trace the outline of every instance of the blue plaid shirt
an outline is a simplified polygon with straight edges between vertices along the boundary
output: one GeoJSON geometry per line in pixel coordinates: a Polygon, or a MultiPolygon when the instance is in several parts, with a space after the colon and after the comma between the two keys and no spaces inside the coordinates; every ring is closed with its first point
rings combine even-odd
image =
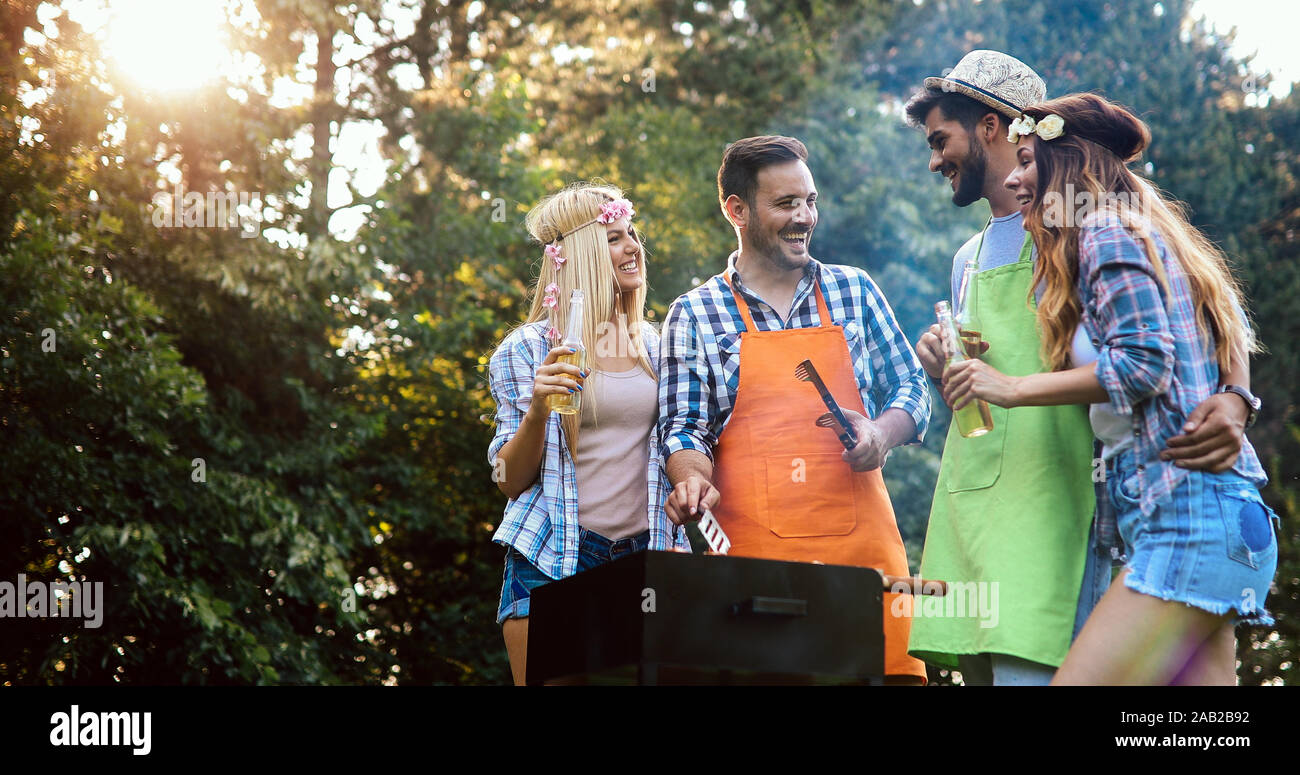
{"type": "MultiPolygon", "coordinates": [[[[1154,237],[1167,279],[1168,293],[1160,286],[1143,246],[1119,223],[1083,226],[1080,231],[1078,290],[1083,310],[1081,319],[1099,354],[1095,371],[1115,413],[1131,417],[1135,439],[1134,457],[1140,479],[1142,512],[1149,515],[1189,472],[1157,457],[1169,438],[1179,434],[1193,408],[1216,392],[1221,377],[1212,349],[1204,348],[1197,327],[1191,290],[1180,262],[1171,255],[1158,234],[1154,237]]],[[[1233,470],[1261,487],[1268,481],[1252,445],[1246,439],[1233,470]]]]}
{"type": "Polygon", "coordinates": [[[888,408],[900,408],[912,416],[917,430],[910,443],[920,443],[931,415],[930,396],[927,378],[882,293],[864,270],[847,266],[824,264],[811,259],[796,289],[788,321],[783,322],[773,308],[744,285],[736,271],[733,252],[724,274],[717,275],[674,301],[665,320],[660,362],[660,431],[664,460],[679,450],[692,449],[712,457],[712,451],[732,412],[739,381],[740,359],[740,335],[745,325],[725,276],[730,275],[737,291],[746,297],[756,327],[764,332],[819,326],[813,282],[820,282],[833,324],[842,325],[863,403],[873,420],[888,408]]]}
{"type": "MultiPolygon", "coordinates": [[[[549,577],[559,579],[575,574],[579,550],[579,497],[575,464],[566,444],[559,413],[550,413],[546,423],[544,452],[537,480],[519,496],[507,502],[503,520],[494,535],[493,541],[513,547],[549,577]]],[[[488,462],[493,465],[503,445],[516,435],[532,398],[534,375],[551,347],[545,336],[546,322],[522,325],[505,339],[490,359],[489,378],[492,395],[497,405],[495,434],[488,448],[488,462]]],[[[661,462],[658,426],[651,426],[649,444],[647,525],[650,532],[650,550],[690,548],[684,531],[670,524],[663,509],[668,489],[661,462]]],[[[659,335],[649,323],[643,324],[642,337],[652,364],[658,360],[659,335]]]]}

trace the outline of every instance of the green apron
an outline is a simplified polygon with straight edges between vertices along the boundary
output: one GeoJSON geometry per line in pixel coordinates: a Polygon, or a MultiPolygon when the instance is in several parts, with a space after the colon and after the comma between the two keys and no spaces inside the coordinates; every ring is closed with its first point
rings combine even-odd
{"type": "MultiPolygon", "coordinates": [[[[951,422],[944,449],[923,551],[921,576],[950,583],[949,597],[917,598],[909,646],[910,654],[944,667],[956,668],[958,654],[1000,653],[1059,667],[1070,646],[1094,507],[1092,476],[1093,438],[1085,405],[1005,409],[991,405],[994,429],[981,437],[963,438],[951,422]]],[[[1041,340],[1034,310],[1026,302],[1032,282],[1032,239],[1027,235],[1018,262],[974,274],[967,291],[970,319],[967,328],[980,331],[990,347],[982,359],[1006,375],[1020,376],[1049,370],[1039,354],[1041,340]]]]}

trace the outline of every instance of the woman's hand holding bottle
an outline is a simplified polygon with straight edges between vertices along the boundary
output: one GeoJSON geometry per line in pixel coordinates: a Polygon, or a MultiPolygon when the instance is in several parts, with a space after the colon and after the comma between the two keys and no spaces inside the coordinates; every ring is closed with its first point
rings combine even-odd
{"type": "Polygon", "coordinates": [[[572,347],[561,345],[551,349],[542,364],[537,370],[534,380],[533,395],[529,412],[540,412],[542,417],[548,415],[550,410],[548,397],[552,395],[566,395],[582,390],[585,378],[590,373],[574,365],[559,362],[559,357],[576,352],[572,347]]]}

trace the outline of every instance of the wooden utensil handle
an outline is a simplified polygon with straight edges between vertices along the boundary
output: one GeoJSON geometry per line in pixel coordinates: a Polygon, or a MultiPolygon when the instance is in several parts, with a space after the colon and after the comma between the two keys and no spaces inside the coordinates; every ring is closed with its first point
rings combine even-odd
{"type": "Polygon", "coordinates": [[[935,580],[925,580],[915,576],[894,576],[882,573],[883,590],[887,592],[900,592],[915,595],[923,595],[942,596],[947,594],[947,586],[946,582],[935,580]]]}

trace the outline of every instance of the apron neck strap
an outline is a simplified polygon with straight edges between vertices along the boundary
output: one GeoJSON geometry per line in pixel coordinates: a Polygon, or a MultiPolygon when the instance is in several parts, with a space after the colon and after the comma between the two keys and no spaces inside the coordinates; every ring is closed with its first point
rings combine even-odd
{"type": "Polygon", "coordinates": [[[982,253],[982,249],[988,229],[989,229],[994,221],[991,216],[983,228],[980,232],[980,238],[977,247],[974,259],[976,263],[976,269],[978,272],[978,265],[979,259],[982,253]]]}
{"type": "MultiPolygon", "coordinates": [[[[1021,263],[1031,262],[1032,258],[1033,242],[1032,235],[1026,230],[1025,238],[1021,248],[1018,261],[1021,263]]],[[[990,217],[981,233],[974,260],[976,261],[978,271],[978,261],[981,254],[986,234],[993,221],[990,217]]]]}
{"type": "MultiPolygon", "coordinates": [[[[1017,263],[1032,263],[1033,250],[1034,246],[1032,235],[1026,231],[1025,237],[1023,241],[1017,263]]],[[[966,285],[974,286],[974,277],[963,277],[963,282],[958,291],[960,299],[955,300],[960,311],[966,311],[966,300],[973,288],[966,285]]],[[[979,261],[987,232],[994,220],[990,218],[981,232],[975,255],[972,260],[975,265],[975,272],[979,272],[979,261]]]]}
{"type": "MultiPolygon", "coordinates": [[[[735,287],[732,281],[731,273],[725,271],[723,275],[725,280],[732,292],[743,319],[747,331],[757,331],[748,304],[735,287]]],[[[818,325],[824,325],[831,319],[827,304],[824,297],[819,280],[815,280],[814,284],[818,313],[818,325]]]]}
{"type": "Polygon", "coordinates": [[[1032,235],[1026,231],[1025,239],[1022,246],[1019,258],[1019,263],[1032,263],[1032,258],[1034,245],[1032,235]]]}

